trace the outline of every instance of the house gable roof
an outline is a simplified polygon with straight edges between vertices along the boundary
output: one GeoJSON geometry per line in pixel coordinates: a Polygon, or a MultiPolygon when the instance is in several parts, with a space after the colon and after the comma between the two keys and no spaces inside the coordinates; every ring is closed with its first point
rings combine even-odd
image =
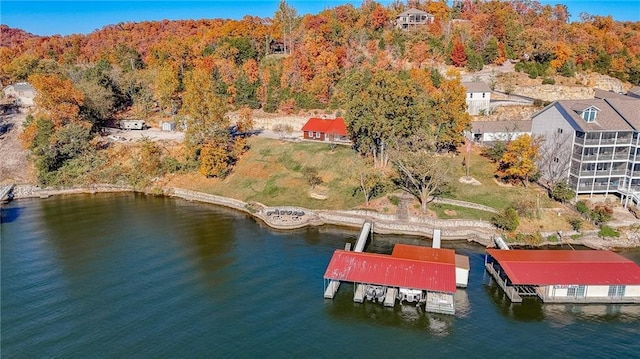
{"type": "Polygon", "coordinates": [[[627,91],[627,95],[636,98],[640,98],[640,86],[637,86],[632,88],[627,91]]]}
{"type": "Polygon", "coordinates": [[[612,91],[608,91],[596,88],[594,93],[594,97],[600,99],[616,98],[625,99],[634,99],[634,97],[620,93],[617,93],[612,91]]]}
{"type": "Polygon", "coordinates": [[[462,82],[462,84],[465,88],[466,89],[466,93],[474,93],[491,92],[490,88],[486,83],[482,82],[462,82]]]}
{"type": "Polygon", "coordinates": [[[626,120],[628,124],[632,126],[636,131],[640,131],[640,98],[631,100],[615,98],[605,99],[606,102],[621,116],[626,120]]]}
{"type": "Polygon", "coordinates": [[[513,133],[527,132],[531,132],[532,122],[531,120],[515,120],[511,121],[505,120],[507,121],[472,121],[471,124],[472,127],[471,132],[474,133],[504,133],[508,132],[513,133]]]}
{"type": "Polygon", "coordinates": [[[631,131],[633,129],[617,111],[610,106],[608,102],[602,99],[589,99],[585,100],[560,100],[555,102],[533,116],[536,117],[544,113],[551,107],[556,107],[563,115],[566,119],[571,121],[577,126],[579,130],[584,132],[597,131],[631,131]],[[581,117],[579,113],[589,108],[594,108],[599,111],[596,120],[592,122],[587,122],[581,117]]]}
{"type": "Polygon", "coordinates": [[[28,91],[35,92],[35,90],[29,83],[25,82],[21,82],[10,85],[4,88],[7,89],[13,87],[13,90],[17,92],[22,91],[28,91]]]}
{"type": "Polygon", "coordinates": [[[418,9],[412,8],[410,8],[401,13],[397,15],[397,18],[411,15],[422,14],[426,15],[430,17],[433,17],[433,15],[429,13],[418,9]]]}
{"type": "Polygon", "coordinates": [[[302,132],[307,132],[311,131],[314,132],[329,133],[341,136],[347,136],[346,125],[342,118],[329,119],[317,118],[310,118],[307,122],[302,128],[302,132]]]}

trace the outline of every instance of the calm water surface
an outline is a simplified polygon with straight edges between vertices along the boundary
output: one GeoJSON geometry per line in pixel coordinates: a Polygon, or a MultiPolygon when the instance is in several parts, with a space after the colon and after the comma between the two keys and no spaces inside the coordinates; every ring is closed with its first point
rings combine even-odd
{"type": "MultiPolygon", "coordinates": [[[[1,354],[2,358],[201,357],[367,357],[487,357],[491,356],[632,358],[640,356],[640,306],[602,305],[542,305],[535,299],[512,305],[483,271],[483,248],[461,243],[448,245],[471,258],[469,289],[457,291],[457,316],[422,313],[411,307],[384,308],[377,303],[353,304],[351,285],[343,285],[336,299],[324,301],[322,276],[334,249],[356,239],[357,232],[327,226],[288,232],[273,231],[240,213],[208,205],[158,197],[126,194],[58,197],[41,200],[17,200],[2,209],[1,248],[1,354]]],[[[395,242],[417,243],[414,237],[376,236],[367,251],[389,253],[395,242]]],[[[622,253],[640,263],[640,251],[622,253]]]]}

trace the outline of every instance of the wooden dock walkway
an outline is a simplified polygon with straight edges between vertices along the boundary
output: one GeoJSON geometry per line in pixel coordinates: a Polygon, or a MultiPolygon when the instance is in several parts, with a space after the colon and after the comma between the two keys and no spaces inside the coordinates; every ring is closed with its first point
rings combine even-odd
{"type": "Polygon", "coordinates": [[[10,184],[8,185],[4,185],[0,186],[0,203],[2,203],[7,201],[11,199],[10,195],[14,187],[14,184],[10,184]]]}
{"type": "Polygon", "coordinates": [[[362,228],[354,249],[354,252],[363,252],[365,246],[370,233],[372,229],[372,223],[370,222],[365,222],[362,228]]]}
{"type": "Polygon", "coordinates": [[[522,297],[519,295],[514,287],[506,285],[505,281],[501,278],[499,274],[496,272],[491,263],[486,263],[485,266],[486,270],[491,274],[494,279],[513,303],[518,303],[522,302],[522,297]]]}

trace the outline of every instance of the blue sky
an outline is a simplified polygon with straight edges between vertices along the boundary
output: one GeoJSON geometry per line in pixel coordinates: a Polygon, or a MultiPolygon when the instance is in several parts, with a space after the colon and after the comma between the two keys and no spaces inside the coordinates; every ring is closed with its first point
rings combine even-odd
{"type": "MultiPolygon", "coordinates": [[[[62,1],[0,0],[0,23],[27,31],[37,35],[44,35],[81,33],[85,34],[101,28],[106,25],[124,22],[168,19],[173,20],[181,19],[226,18],[239,19],[246,14],[261,17],[272,17],[277,8],[279,0],[233,0],[211,1],[204,0],[188,1],[121,0],[111,1],[62,1]]],[[[540,0],[544,4],[563,3],[567,5],[574,21],[582,11],[594,15],[612,15],[616,20],[627,21],[640,21],[640,0],[566,0],[562,1],[540,0]]],[[[351,3],[358,7],[362,1],[341,0],[288,0],[289,4],[298,10],[298,14],[316,13],[324,9],[347,3],[351,3]]],[[[383,4],[388,4],[391,0],[378,0],[383,4]]]]}

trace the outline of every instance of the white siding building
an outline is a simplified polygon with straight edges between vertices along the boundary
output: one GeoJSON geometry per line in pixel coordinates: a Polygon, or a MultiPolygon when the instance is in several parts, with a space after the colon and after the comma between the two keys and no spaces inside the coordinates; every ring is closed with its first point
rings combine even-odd
{"type": "Polygon", "coordinates": [[[28,83],[24,82],[14,84],[4,87],[3,91],[5,98],[10,99],[14,99],[19,107],[30,107],[34,105],[34,100],[36,93],[35,89],[28,83]]]}
{"type": "Polygon", "coordinates": [[[505,142],[510,141],[524,134],[531,134],[531,120],[517,120],[513,121],[472,121],[471,126],[471,134],[470,139],[475,142],[482,143],[505,142]]]}
{"type": "Polygon", "coordinates": [[[490,106],[491,90],[487,84],[483,82],[463,82],[462,84],[466,90],[466,96],[467,112],[471,115],[478,115],[484,113],[488,113],[490,106]]]}
{"type": "MultiPolygon", "coordinates": [[[[578,194],[619,194],[626,205],[631,201],[640,203],[640,99],[611,97],[602,99],[570,100],[556,101],[532,116],[531,135],[543,135],[547,140],[543,146],[555,146],[559,155],[551,160],[561,165],[563,156],[570,156],[570,165],[556,168],[560,173],[553,173],[553,168],[543,171],[543,178],[555,176],[566,178],[571,188],[578,194]]],[[[548,150],[552,147],[546,147],[542,150],[548,150]]]]}
{"type": "Polygon", "coordinates": [[[395,23],[395,27],[399,29],[409,29],[415,26],[421,26],[432,23],[434,20],[434,16],[424,11],[412,8],[411,8],[397,15],[395,23]]]}

